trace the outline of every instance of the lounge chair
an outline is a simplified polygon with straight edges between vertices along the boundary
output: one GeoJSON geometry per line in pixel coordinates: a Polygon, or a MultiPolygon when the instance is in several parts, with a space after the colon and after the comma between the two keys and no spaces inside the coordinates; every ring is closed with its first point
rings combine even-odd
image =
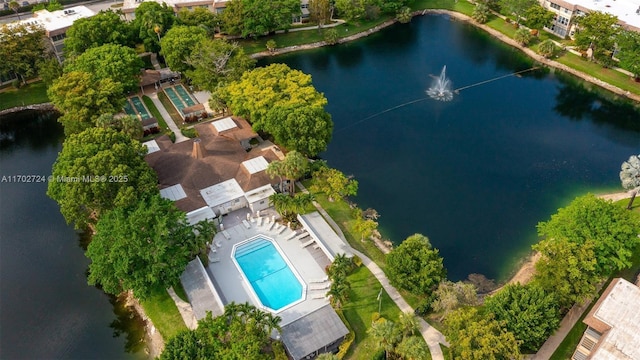
{"type": "Polygon", "coordinates": [[[225,230],[223,230],[222,233],[227,240],[230,240],[231,238],[230,234],[225,230]]]}
{"type": "Polygon", "coordinates": [[[220,258],[218,257],[213,257],[209,258],[209,260],[211,263],[215,263],[220,261],[220,258]]]}
{"type": "Polygon", "coordinates": [[[306,242],[301,244],[301,248],[304,248],[310,245],[315,242],[315,239],[312,239],[306,242]]]}

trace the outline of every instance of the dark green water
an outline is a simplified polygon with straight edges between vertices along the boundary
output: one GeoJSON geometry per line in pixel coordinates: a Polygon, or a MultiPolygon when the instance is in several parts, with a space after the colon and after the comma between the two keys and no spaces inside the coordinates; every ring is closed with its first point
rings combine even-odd
{"type": "Polygon", "coordinates": [[[584,89],[582,83],[571,78],[541,70],[503,79],[462,91],[451,102],[421,101],[364,121],[369,116],[407,102],[425,97],[425,91],[445,64],[454,89],[533,67],[533,63],[516,51],[468,25],[453,21],[446,16],[426,16],[413,19],[411,25],[397,25],[357,42],[269,59],[268,62],[282,62],[312,75],[315,87],[326,94],[335,125],[334,137],[327,151],[321,155],[330,165],[355,176],[360,183],[359,194],[355,200],[362,208],[374,207],[382,216],[379,220],[383,235],[398,243],[415,232],[426,234],[443,255],[450,279],[463,279],[470,273],[481,273],[494,278],[503,278],[537,240],[535,226],[578,195],[588,192],[621,191],[618,176],[621,162],[640,150],[640,113],[631,106],[606,99],[584,89]]]}
{"type": "MultiPolygon", "coordinates": [[[[144,331],[139,321],[121,305],[98,289],[87,285],[86,272],[89,261],[84,255],[79,236],[64,220],[56,203],[46,196],[47,183],[17,183],[0,181],[0,359],[142,359],[144,331]]],[[[0,118],[0,177],[18,175],[49,175],[63,139],[62,129],[52,114],[40,114],[33,112],[25,112],[0,118]]]]}

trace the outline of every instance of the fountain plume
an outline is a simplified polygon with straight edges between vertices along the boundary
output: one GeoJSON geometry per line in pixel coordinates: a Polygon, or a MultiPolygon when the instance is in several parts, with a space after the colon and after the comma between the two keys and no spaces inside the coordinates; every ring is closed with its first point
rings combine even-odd
{"type": "Polygon", "coordinates": [[[453,98],[453,92],[451,89],[451,82],[446,76],[446,64],[442,70],[440,75],[434,81],[431,87],[426,91],[427,95],[436,100],[441,101],[451,101],[453,98]]]}

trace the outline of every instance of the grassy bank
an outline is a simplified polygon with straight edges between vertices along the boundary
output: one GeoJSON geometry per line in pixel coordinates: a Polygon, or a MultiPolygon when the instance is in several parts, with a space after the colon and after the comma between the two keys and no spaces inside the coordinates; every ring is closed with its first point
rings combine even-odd
{"type": "Polygon", "coordinates": [[[555,60],[558,62],[610,84],[629,92],[636,94],[640,94],[640,83],[634,82],[631,77],[615,70],[605,68],[595,63],[589,61],[579,56],[569,52],[567,52],[555,60]]]}
{"type": "MultiPolygon", "coordinates": [[[[187,329],[183,319],[179,312],[175,303],[166,290],[157,290],[149,298],[141,302],[145,312],[149,317],[162,336],[165,342],[169,340],[179,332],[187,329]]],[[[178,296],[182,298],[187,296],[185,296],[181,286],[174,288],[178,296]]]]}
{"type": "MultiPolygon", "coordinates": [[[[378,344],[367,334],[367,330],[371,327],[373,314],[378,311],[379,304],[377,299],[381,286],[379,282],[365,266],[361,266],[352,273],[347,278],[351,285],[351,290],[349,294],[349,300],[343,308],[343,314],[351,326],[355,333],[355,339],[347,355],[347,359],[360,360],[370,360],[378,348],[378,344]]],[[[382,317],[393,321],[397,320],[400,310],[390,297],[383,291],[382,293],[380,307],[382,317]]]]}
{"type": "Polygon", "coordinates": [[[11,87],[1,90],[0,91],[0,110],[21,106],[44,103],[50,102],[46,93],[47,89],[45,85],[41,80],[18,89],[11,87]]]}

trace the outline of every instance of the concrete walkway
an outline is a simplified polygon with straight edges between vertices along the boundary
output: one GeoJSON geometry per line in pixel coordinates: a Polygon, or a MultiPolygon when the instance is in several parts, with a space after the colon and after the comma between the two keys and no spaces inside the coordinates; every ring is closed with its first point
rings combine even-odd
{"type": "MultiPolygon", "coordinates": [[[[372,273],[380,283],[389,296],[396,304],[402,312],[414,314],[414,310],[404,299],[394,286],[390,284],[388,279],[382,269],[373,261],[364,254],[351,247],[351,251],[356,255],[361,258],[362,262],[372,273]]],[[[421,318],[418,318],[418,322],[420,331],[428,346],[433,360],[444,360],[444,356],[440,347],[440,343],[449,346],[443,334],[434,328],[421,318]]],[[[314,205],[316,208],[343,241],[348,244],[347,240],[339,226],[333,219],[318,203],[314,201],[314,205]]],[[[309,192],[299,181],[296,185],[304,192],[309,192]]]]}
{"type": "Polygon", "coordinates": [[[175,143],[179,143],[180,142],[189,140],[189,138],[183,135],[180,130],[162,104],[159,99],[156,91],[149,91],[144,94],[149,96],[165,121],[170,129],[175,135],[176,138],[175,143]]]}
{"type": "Polygon", "coordinates": [[[192,330],[196,329],[198,325],[197,321],[193,312],[193,309],[190,303],[186,302],[177,296],[172,286],[167,291],[175,303],[187,327],[192,330]]]}

